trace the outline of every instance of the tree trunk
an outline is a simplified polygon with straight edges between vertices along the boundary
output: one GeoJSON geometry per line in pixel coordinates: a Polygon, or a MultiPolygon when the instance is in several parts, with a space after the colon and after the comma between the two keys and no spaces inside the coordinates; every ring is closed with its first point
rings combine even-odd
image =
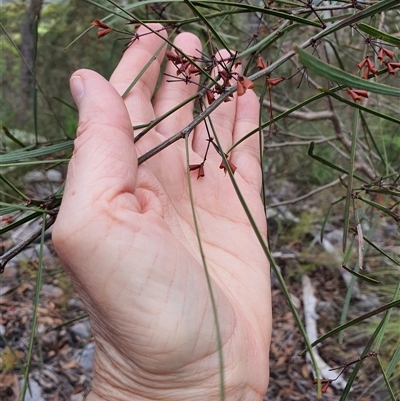
{"type": "Polygon", "coordinates": [[[35,44],[34,42],[35,34],[34,30],[40,18],[41,9],[43,4],[43,0],[31,0],[28,8],[22,28],[22,39],[20,49],[22,55],[28,66],[21,59],[21,94],[25,104],[22,105],[21,112],[25,115],[24,121],[28,115],[27,111],[31,109],[32,99],[33,76],[32,76],[31,71],[34,65],[35,57],[34,50],[35,44]]]}

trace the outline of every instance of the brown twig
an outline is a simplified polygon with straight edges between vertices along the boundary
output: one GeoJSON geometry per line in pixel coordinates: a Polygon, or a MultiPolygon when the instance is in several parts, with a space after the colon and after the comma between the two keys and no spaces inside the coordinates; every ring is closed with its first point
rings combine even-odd
{"type": "MultiPolygon", "coordinates": [[[[40,236],[42,231],[42,227],[40,227],[29,236],[29,237],[22,241],[17,244],[2,255],[0,257],[0,275],[4,270],[6,265],[10,260],[16,256],[26,248],[40,236]]],[[[51,227],[54,223],[56,219],[56,215],[49,215],[44,222],[46,230],[51,227]]]]}
{"type": "MultiPolygon", "coordinates": [[[[330,183],[323,186],[317,188],[299,197],[286,201],[284,201],[272,204],[267,206],[267,208],[273,208],[285,205],[296,203],[312,196],[317,193],[327,189],[340,183],[340,179],[336,179],[330,183]]],[[[344,175],[340,178],[342,179],[347,175],[344,175]]]]}

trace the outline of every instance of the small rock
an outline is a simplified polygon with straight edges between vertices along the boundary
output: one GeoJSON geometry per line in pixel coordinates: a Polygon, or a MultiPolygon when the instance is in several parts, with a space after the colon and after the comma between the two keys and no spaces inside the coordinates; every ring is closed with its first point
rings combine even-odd
{"type": "Polygon", "coordinates": [[[68,309],[77,310],[84,310],[84,307],[82,302],[80,299],[72,298],[68,300],[67,305],[68,309]]]}
{"type": "MultiPolygon", "coordinates": [[[[24,401],[45,401],[45,399],[43,398],[41,389],[39,385],[35,380],[31,379],[29,379],[29,385],[31,390],[31,394],[27,388],[27,390],[25,396],[24,401]]],[[[23,379],[21,379],[20,382],[20,387],[22,390],[23,383],[23,379]]]]}
{"type": "Polygon", "coordinates": [[[94,354],[95,348],[95,343],[89,343],[83,350],[81,357],[78,359],[82,367],[86,370],[91,371],[93,367],[94,354]]]}
{"type": "Polygon", "coordinates": [[[73,335],[73,336],[77,337],[81,339],[86,339],[90,337],[91,333],[90,332],[90,328],[88,320],[87,323],[81,322],[79,322],[73,325],[70,329],[70,331],[73,335]]]}
{"type": "Polygon", "coordinates": [[[7,295],[7,293],[9,293],[16,287],[8,286],[1,286],[0,289],[0,298],[7,295]]]}
{"type": "Polygon", "coordinates": [[[45,293],[55,298],[59,298],[63,296],[63,290],[60,288],[56,286],[47,284],[43,284],[41,290],[41,292],[45,293]]]}
{"type": "Polygon", "coordinates": [[[80,393],[74,394],[70,396],[70,400],[73,401],[84,401],[85,397],[84,393],[82,392],[80,393]]]}

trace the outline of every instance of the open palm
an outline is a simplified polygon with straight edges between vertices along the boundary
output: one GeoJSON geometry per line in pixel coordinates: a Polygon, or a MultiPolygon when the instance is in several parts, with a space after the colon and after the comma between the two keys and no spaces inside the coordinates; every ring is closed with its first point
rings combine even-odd
{"type": "MultiPolygon", "coordinates": [[[[156,85],[165,51],[161,52],[123,101],[120,97],[161,45],[163,40],[154,34],[142,36],[128,49],[109,82],[93,72],[83,69],[74,74],[72,87],[79,109],[80,119],[74,154],[69,167],[64,198],[54,229],[53,237],[57,252],[71,275],[89,313],[96,343],[95,374],[91,398],[110,400],[130,399],[197,400],[220,399],[220,363],[217,327],[204,265],[199,248],[200,236],[215,301],[222,349],[226,399],[261,400],[268,384],[268,357],[271,318],[268,262],[238,199],[228,175],[219,169],[221,158],[212,148],[205,164],[205,176],[197,180],[197,171],[188,172],[184,140],[178,141],[141,165],[136,165],[138,157],[184,127],[192,120],[193,104],[188,104],[163,121],[134,145],[132,126],[152,121],[196,92],[197,87],[193,84],[163,82],[152,102],[152,96],[156,85]],[[188,173],[192,179],[194,206],[200,235],[196,234],[188,184],[188,173]],[[77,88],[80,81],[85,88],[82,96],[77,88]]],[[[251,137],[236,148],[229,157],[237,168],[235,178],[261,233],[266,234],[266,223],[260,196],[261,177],[258,138],[251,137]]],[[[222,105],[212,114],[213,124],[224,151],[258,125],[258,100],[251,90],[244,95],[222,105]]],[[[202,163],[207,141],[206,126],[199,125],[189,139],[189,159],[191,164],[202,163]]],[[[180,34],[174,44],[190,56],[201,50],[198,39],[190,34],[180,34]]],[[[166,71],[175,75],[176,69],[169,61],[166,71]]],[[[142,26],[138,34],[147,32],[142,26]]]]}

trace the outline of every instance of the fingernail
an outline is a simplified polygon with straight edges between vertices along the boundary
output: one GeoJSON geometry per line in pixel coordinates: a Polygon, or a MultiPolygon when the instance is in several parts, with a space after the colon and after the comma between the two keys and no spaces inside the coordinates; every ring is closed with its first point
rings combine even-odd
{"type": "Polygon", "coordinates": [[[79,104],[84,93],[84,87],[82,79],[80,76],[73,76],[70,80],[70,87],[73,98],[77,106],[79,106],[79,104]]]}

